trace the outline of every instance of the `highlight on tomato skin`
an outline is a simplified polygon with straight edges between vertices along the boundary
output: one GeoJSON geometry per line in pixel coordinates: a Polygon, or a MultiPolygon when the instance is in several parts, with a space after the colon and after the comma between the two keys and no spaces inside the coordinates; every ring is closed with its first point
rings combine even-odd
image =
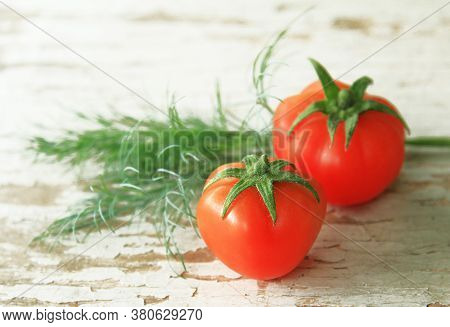
{"type": "Polygon", "coordinates": [[[350,85],[337,81],[333,81],[326,70],[318,62],[311,60],[322,79],[311,84],[298,94],[289,97],[279,104],[273,118],[273,142],[274,152],[278,157],[294,162],[299,170],[317,180],[322,186],[330,204],[339,205],[356,205],[372,200],[383,192],[399,175],[404,159],[405,131],[408,127],[395,106],[384,98],[368,94],[365,90],[372,82],[370,78],[364,76],[350,85]]]}
{"type": "MultiPolygon", "coordinates": [[[[228,195],[240,180],[248,177],[241,178],[227,177],[216,181],[206,188],[198,203],[197,210],[197,222],[200,233],[205,242],[214,255],[230,268],[242,275],[251,278],[261,280],[268,280],[284,276],[297,267],[306,256],[318,235],[322,225],[326,210],[326,199],[320,186],[314,181],[307,181],[316,193],[317,197],[310,189],[298,183],[283,181],[273,181],[273,197],[275,205],[276,219],[274,220],[257,186],[250,186],[238,194],[223,217],[222,212],[228,195]]],[[[217,168],[210,176],[208,182],[225,170],[232,168],[244,168],[244,163],[231,163],[217,168]]],[[[290,169],[295,175],[300,176],[295,169],[290,169]]]]}

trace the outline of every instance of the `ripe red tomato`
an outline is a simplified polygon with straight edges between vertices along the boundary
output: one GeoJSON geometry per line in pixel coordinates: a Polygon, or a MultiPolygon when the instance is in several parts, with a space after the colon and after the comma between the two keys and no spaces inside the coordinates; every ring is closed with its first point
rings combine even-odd
{"type": "MultiPolygon", "coordinates": [[[[278,106],[273,119],[273,143],[276,156],[294,162],[299,170],[315,179],[323,188],[329,203],[340,205],[352,205],[362,203],[373,199],[389,186],[399,174],[404,158],[405,124],[394,105],[382,97],[374,96],[364,92],[371,79],[363,77],[365,85],[359,89],[349,85],[338,81],[334,82],[326,79],[312,83],[299,94],[287,98],[278,106]],[[312,108],[313,103],[326,103],[305,117],[292,129],[294,122],[299,115],[312,108]],[[333,114],[335,118],[334,140],[331,139],[330,123],[333,114]],[[328,94],[322,85],[336,85],[334,93],[328,94]],[[347,89],[355,99],[338,99],[347,89]],[[345,131],[355,123],[352,119],[356,120],[353,131],[345,131]],[[358,112],[359,108],[366,109],[358,112]],[[292,133],[288,134],[290,128],[292,133]]],[[[329,74],[318,63],[313,61],[317,72],[329,74]]]]}
{"type": "MultiPolygon", "coordinates": [[[[326,209],[326,201],[318,186],[311,182],[319,199],[319,202],[311,190],[302,185],[295,183],[283,181],[274,181],[273,186],[273,193],[276,211],[275,223],[259,191],[255,186],[248,187],[235,198],[224,217],[222,217],[222,211],[227,198],[235,185],[243,179],[228,177],[212,183],[204,192],[200,199],[197,209],[197,219],[199,230],[204,240],[214,255],[230,268],[243,275],[254,279],[265,280],[273,279],[285,275],[298,266],[310,249],[320,230],[326,209]]],[[[209,177],[207,184],[220,173],[230,168],[244,168],[244,163],[232,163],[218,167],[209,177]]],[[[298,176],[296,170],[291,170],[298,176]]]]}

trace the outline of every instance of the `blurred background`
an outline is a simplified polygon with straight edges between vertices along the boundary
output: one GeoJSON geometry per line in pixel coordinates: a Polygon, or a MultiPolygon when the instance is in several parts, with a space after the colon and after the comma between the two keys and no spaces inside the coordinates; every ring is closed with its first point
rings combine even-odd
{"type": "MultiPolygon", "coordinates": [[[[215,81],[220,80],[226,102],[233,111],[233,104],[253,100],[250,78],[252,60],[273,34],[285,27],[287,23],[306,10],[311,9],[294,23],[288,35],[279,48],[275,60],[285,63],[274,77],[271,93],[281,98],[299,91],[316,76],[305,58],[313,57],[322,62],[335,77],[341,75],[442,5],[443,1],[379,1],[370,3],[363,1],[293,1],[286,0],[210,1],[92,1],[82,0],[74,2],[43,1],[33,2],[19,0],[8,3],[18,14],[0,4],[0,103],[2,114],[0,129],[3,136],[27,133],[32,125],[40,123],[50,127],[72,125],[71,111],[76,110],[89,113],[108,112],[112,107],[121,112],[147,111],[151,115],[157,114],[142,100],[91,66],[44,33],[42,29],[159,107],[165,109],[167,92],[174,92],[183,99],[180,103],[183,112],[207,114],[211,107],[215,81]]],[[[446,133],[449,129],[447,91],[450,68],[450,48],[449,43],[450,19],[448,10],[444,10],[419,25],[343,77],[347,82],[365,74],[373,77],[375,84],[369,89],[390,99],[401,109],[415,134],[446,133]]]]}

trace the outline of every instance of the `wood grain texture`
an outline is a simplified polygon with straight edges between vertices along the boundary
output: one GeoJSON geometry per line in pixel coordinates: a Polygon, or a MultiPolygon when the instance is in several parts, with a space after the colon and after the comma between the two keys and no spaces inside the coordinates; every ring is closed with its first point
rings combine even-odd
{"type": "MultiPolygon", "coordinates": [[[[92,234],[83,243],[69,238],[50,253],[45,248],[27,247],[30,240],[70,206],[85,196],[77,187],[77,171],[66,171],[65,166],[34,163],[32,155],[25,151],[27,137],[38,134],[53,136],[62,128],[87,128],[73,117],[74,109],[89,114],[110,113],[111,109],[135,115],[162,117],[134,94],[110,79],[12,11],[0,4],[0,224],[0,305],[56,305],[67,306],[98,305],[113,306],[128,305],[317,306],[326,305],[429,306],[450,305],[450,152],[409,150],[400,178],[380,197],[368,205],[350,208],[329,208],[326,224],[307,259],[287,277],[269,282],[259,282],[243,278],[231,271],[213,257],[199,238],[189,232],[180,235],[188,267],[182,278],[176,276],[180,269],[178,263],[165,261],[164,251],[149,224],[143,223],[121,229],[115,234],[92,234]]],[[[133,1],[121,2],[80,0],[75,2],[46,1],[32,2],[22,0],[6,3],[99,67],[159,107],[164,106],[167,88],[186,98],[181,102],[182,112],[211,117],[212,94],[216,77],[220,79],[229,108],[236,103],[250,103],[252,99],[249,76],[252,59],[273,32],[283,27],[287,21],[312,5],[317,6],[295,24],[277,56],[290,65],[280,69],[273,81],[273,93],[282,97],[296,92],[315,77],[305,58],[311,56],[323,62],[336,77],[343,73],[442,5],[439,1],[379,1],[375,4],[353,0],[339,6],[333,1],[213,1],[133,1]]],[[[448,7],[430,18],[347,74],[342,79],[350,80],[369,74],[376,81],[370,91],[389,97],[403,112],[415,135],[449,134],[450,128],[448,93],[450,66],[450,14],[448,7]]]]}

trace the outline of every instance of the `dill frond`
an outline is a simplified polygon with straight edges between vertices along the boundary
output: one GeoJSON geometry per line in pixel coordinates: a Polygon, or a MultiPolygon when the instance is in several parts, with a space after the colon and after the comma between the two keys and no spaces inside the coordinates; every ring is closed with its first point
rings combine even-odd
{"type": "MultiPolygon", "coordinates": [[[[93,118],[99,128],[83,131],[68,131],[57,141],[37,137],[31,140],[31,150],[41,157],[45,157],[54,162],[62,162],[72,167],[93,164],[99,165],[102,170],[99,174],[89,179],[89,188],[93,195],[79,205],[67,216],[56,220],[32,242],[58,242],[60,238],[70,235],[76,238],[80,230],[86,231],[86,235],[95,230],[101,231],[105,227],[111,230],[117,226],[124,226],[123,219],[130,223],[135,219],[144,219],[152,223],[165,249],[168,258],[176,258],[185,266],[174,235],[178,227],[190,226],[193,231],[198,233],[193,208],[201,194],[205,180],[214,169],[222,164],[239,161],[248,154],[272,154],[271,133],[253,131],[248,127],[247,118],[238,119],[231,113],[225,112],[219,83],[216,83],[215,104],[216,114],[212,123],[208,123],[198,117],[181,118],[176,107],[176,99],[171,97],[168,107],[168,120],[160,121],[150,118],[138,120],[130,116],[116,114],[114,118],[99,116],[93,118]]],[[[287,28],[275,36],[273,40],[259,53],[253,63],[252,81],[256,92],[256,100],[248,115],[256,115],[255,110],[262,108],[273,113],[268,101],[272,97],[266,93],[266,80],[273,72],[274,66],[271,61],[275,48],[287,32],[287,28]]],[[[93,120],[79,113],[79,119],[93,120]]]]}
{"type": "Polygon", "coordinates": [[[268,94],[267,91],[266,80],[273,75],[273,70],[275,69],[274,64],[272,60],[276,48],[279,43],[285,36],[290,28],[290,23],[287,27],[275,35],[268,45],[261,50],[257,55],[253,62],[252,71],[252,80],[253,86],[256,92],[256,104],[260,106],[272,114],[275,113],[269,104],[269,98],[277,98],[268,94]]]}
{"type": "Polygon", "coordinates": [[[176,258],[183,262],[174,234],[175,230],[181,226],[190,226],[196,233],[196,224],[193,206],[201,193],[205,180],[213,169],[222,164],[241,160],[243,156],[252,153],[256,154],[271,153],[271,135],[258,133],[250,130],[232,131],[225,129],[228,124],[220,99],[220,92],[217,88],[217,114],[220,118],[217,123],[207,123],[196,117],[181,118],[173,99],[168,106],[168,120],[164,122],[148,119],[139,121],[131,117],[121,116],[111,119],[96,117],[97,129],[85,131],[67,131],[64,137],[56,142],[41,138],[33,138],[31,147],[36,153],[47,157],[54,161],[65,162],[73,167],[88,162],[94,162],[102,168],[101,173],[89,180],[89,186],[94,195],[81,203],[75,211],[51,224],[46,230],[35,238],[33,242],[57,241],[62,237],[69,235],[76,237],[80,229],[89,232],[106,228],[113,229],[121,218],[126,217],[130,222],[136,218],[148,220],[152,223],[164,246],[168,257],[176,258]]]}
{"type": "Polygon", "coordinates": [[[222,99],[221,91],[219,82],[217,80],[216,84],[215,95],[216,100],[215,103],[217,115],[217,119],[219,123],[219,125],[223,130],[227,130],[228,128],[227,119],[225,115],[222,99]]]}

